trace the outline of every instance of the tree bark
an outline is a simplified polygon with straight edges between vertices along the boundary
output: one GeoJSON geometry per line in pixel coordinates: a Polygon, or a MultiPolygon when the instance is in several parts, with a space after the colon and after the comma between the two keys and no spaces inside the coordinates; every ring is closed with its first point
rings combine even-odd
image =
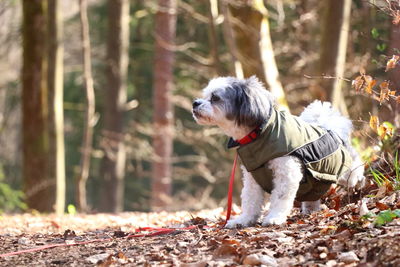
{"type": "Polygon", "coordinates": [[[153,141],[154,159],[152,165],[151,206],[153,210],[158,210],[167,209],[168,204],[170,203],[172,187],[171,168],[171,158],[173,147],[173,121],[172,92],[174,87],[173,78],[174,52],[168,49],[174,43],[176,31],[176,24],[177,0],[158,0],[158,8],[155,19],[155,45],[153,102],[154,111],[153,118],[153,124],[154,132],[153,141]]]}
{"type": "Polygon", "coordinates": [[[126,159],[126,150],[124,140],[124,109],[127,99],[127,75],[129,59],[129,0],[108,0],[108,28],[107,61],[107,81],[106,96],[104,110],[104,133],[103,143],[105,155],[102,162],[103,185],[102,210],[108,212],[120,212],[123,210],[124,188],[125,165],[126,159]]]}
{"type": "Polygon", "coordinates": [[[262,0],[254,0],[250,1],[242,0],[229,4],[229,9],[232,16],[232,20],[234,36],[238,53],[237,57],[241,63],[243,72],[245,78],[255,75],[262,81],[268,84],[272,93],[274,94],[282,108],[288,109],[284,91],[279,79],[279,73],[274,55],[273,47],[270,34],[268,18],[268,12],[264,5],[262,0]]]}
{"type": "Polygon", "coordinates": [[[233,37],[234,33],[231,19],[232,19],[226,2],[222,1],[220,6],[224,17],[223,28],[222,27],[225,42],[230,53],[231,59],[233,63],[233,67],[234,71],[236,77],[242,79],[244,78],[243,67],[241,63],[238,59],[240,57],[236,43],[233,37]]]}
{"type": "Polygon", "coordinates": [[[50,143],[49,164],[50,178],[56,180],[56,193],[55,210],[57,214],[61,214],[64,212],[65,204],[65,160],[64,137],[64,132],[63,128],[64,124],[63,109],[63,56],[62,33],[62,21],[61,12],[58,0],[48,0],[48,39],[49,43],[48,54],[49,66],[48,70],[49,102],[49,127],[50,143]]]}
{"type": "Polygon", "coordinates": [[[221,62],[219,56],[219,50],[218,52],[219,45],[217,33],[216,28],[215,21],[218,15],[218,4],[217,0],[206,0],[207,6],[207,12],[209,23],[208,32],[210,48],[210,55],[212,59],[213,71],[214,76],[222,76],[223,74],[221,62]]]}
{"type": "Polygon", "coordinates": [[[22,111],[23,123],[22,127],[23,173],[24,180],[23,185],[24,190],[28,207],[43,212],[52,212],[55,198],[55,181],[49,177],[49,158],[48,105],[47,68],[47,57],[46,53],[47,49],[46,37],[47,35],[46,0],[23,0],[23,24],[22,28],[23,40],[22,94],[22,111]]]}
{"type": "Polygon", "coordinates": [[[318,83],[321,93],[321,100],[329,101],[344,114],[347,114],[347,108],[343,97],[342,86],[343,81],[341,79],[344,73],[350,20],[351,6],[351,0],[329,0],[324,2],[324,13],[322,25],[322,35],[319,66],[318,69],[318,75],[336,77],[332,79],[322,78],[318,83]]]}
{"type": "MultiPolygon", "coordinates": [[[[390,37],[388,55],[390,59],[393,55],[399,55],[400,51],[400,25],[396,25],[391,22],[390,31],[390,37]]],[[[390,82],[390,87],[393,91],[394,89],[399,90],[400,86],[400,67],[397,67],[389,71],[388,75],[390,82]]],[[[396,127],[396,128],[400,128],[400,103],[391,98],[390,103],[392,110],[394,116],[393,121],[396,127]]],[[[394,10],[400,10],[400,6],[398,1],[391,1],[391,8],[394,10]]]]}
{"type": "Polygon", "coordinates": [[[82,43],[82,54],[84,78],[84,85],[86,96],[86,105],[84,127],[82,146],[82,151],[80,171],[77,181],[76,188],[77,206],[79,210],[84,212],[88,210],[88,206],[86,196],[86,185],[89,174],[93,136],[93,129],[95,110],[95,99],[93,81],[91,67],[91,51],[90,47],[89,24],[87,14],[87,0],[79,0],[80,15],[82,43]]]}
{"type": "Polygon", "coordinates": [[[261,81],[266,82],[265,72],[264,72],[260,46],[261,35],[260,37],[261,24],[263,17],[260,12],[253,8],[252,4],[247,1],[242,0],[240,1],[236,1],[228,6],[230,12],[234,35],[234,38],[238,52],[237,56],[242,65],[244,77],[249,77],[255,74],[261,81]]]}

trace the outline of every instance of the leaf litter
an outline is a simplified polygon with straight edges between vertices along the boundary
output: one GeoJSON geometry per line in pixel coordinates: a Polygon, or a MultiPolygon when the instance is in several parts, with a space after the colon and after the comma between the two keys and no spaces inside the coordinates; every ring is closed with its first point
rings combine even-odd
{"type": "MultiPolygon", "coordinates": [[[[299,209],[295,208],[285,225],[263,227],[259,225],[240,229],[224,229],[220,227],[224,217],[223,209],[205,210],[191,213],[187,212],[177,212],[145,213],[127,212],[116,215],[106,214],[87,215],[83,214],[58,216],[25,214],[17,215],[3,215],[0,220],[0,254],[51,244],[71,244],[98,239],[102,241],[72,246],[64,246],[12,256],[0,257],[0,266],[87,266],[200,266],[303,266],[400,266],[400,220],[396,214],[400,208],[400,193],[392,191],[378,197],[359,193],[351,195],[339,189],[332,189],[324,200],[325,208],[319,212],[307,216],[300,213],[299,209]],[[188,230],[177,230],[166,234],[143,237],[128,237],[144,227],[186,227],[195,225],[188,230]],[[376,223],[378,216],[388,220],[376,223]]],[[[373,186],[369,193],[378,191],[373,186]]]]}

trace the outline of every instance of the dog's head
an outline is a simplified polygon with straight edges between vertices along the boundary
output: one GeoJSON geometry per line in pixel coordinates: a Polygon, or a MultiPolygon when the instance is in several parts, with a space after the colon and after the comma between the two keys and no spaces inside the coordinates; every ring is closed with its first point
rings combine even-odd
{"type": "Polygon", "coordinates": [[[227,132],[231,132],[231,129],[236,128],[249,129],[251,130],[258,126],[268,119],[269,111],[274,102],[272,95],[267,91],[259,80],[254,76],[247,79],[239,79],[232,77],[222,77],[216,78],[210,81],[206,88],[203,89],[203,98],[197,99],[193,102],[193,116],[197,123],[204,125],[217,125],[227,132]]]}

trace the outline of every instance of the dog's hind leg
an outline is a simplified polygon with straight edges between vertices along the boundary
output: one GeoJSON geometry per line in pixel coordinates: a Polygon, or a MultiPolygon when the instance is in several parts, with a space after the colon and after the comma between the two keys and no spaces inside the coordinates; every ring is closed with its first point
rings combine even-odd
{"type": "Polygon", "coordinates": [[[227,228],[233,228],[239,226],[248,226],[253,224],[257,221],[261,214],[262,207],[264,202],[264,191],[254,179],[252,175],[246,170],[244,166],[241,166],[243,174],[243,188],[241,193],[242,209],[242,213],[237,217],[228,221],[226,225],[227,228]]]}
{"type": "Polygon", "coordinates": [[[273,182],[274,187],[271,193],[270,208],[267,216],[263,220],[263,225],[275,224],[278,225],[285,223],[288,215],[290,214],[299,186],[301,180],[303,176],[302,165],[298,158],[291,156],[286,156],[271,160],[268,167],[272,169],[274,175],[273,182]]]}
{"type": "Polygon", "coordinates": [[[349,144],[346,144],[346,148],[347,148],[352,158],[352,164],[349,171],[347,172],[338,179],[338,183],[343,186],[347,188],[359,188],[357,189],[363,188],[366,184],[366,180],[364,174],[364,163],[362,162],[360,157],[356,150],[349,144]]]}

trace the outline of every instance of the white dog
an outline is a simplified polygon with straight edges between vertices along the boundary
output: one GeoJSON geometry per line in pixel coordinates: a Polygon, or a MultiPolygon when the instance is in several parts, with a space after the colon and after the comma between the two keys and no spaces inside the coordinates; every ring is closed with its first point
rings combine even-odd
{"type": "Polygon", "coordinates": [[[299,117],[290,114],[276,109],[274,98],[254,76],[248,79],[239,79],[231,77],[222,77],[211,80],[208,85],[203,91],[203,98],[193,101],[193,116],[197,123],[204,125],[215,125],[219,127],[231,138],[227,147],[238,147],[237,151],[242,162],[243,180],[243,189],[241,194],[242,208],[241,215],[229,221],[225,227],[249,226],[257,222],[260,216],[264,202],[264,191],[271,193],[269,212],[262,221],[263,225],[275,224],[279,225],[285,223],[287,218],[291,211],[295,199],[302,201],[302,213],[308,213],[319,210],[321,196],[328,191],[331,184],[337,182],[348,187],[364,186],[363,166],[358,155],[349,143],[352,123],[332,108],[330,103],[326,102],[315,101],[307,107],[299,117]]]}

